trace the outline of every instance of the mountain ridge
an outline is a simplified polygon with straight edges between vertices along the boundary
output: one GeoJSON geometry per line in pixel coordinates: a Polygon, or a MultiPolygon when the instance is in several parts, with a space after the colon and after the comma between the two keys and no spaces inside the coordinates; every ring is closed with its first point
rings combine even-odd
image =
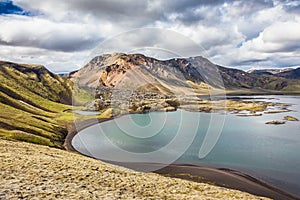
{"type": "Polygon", "coordinates": [[[64,113],[63,110],[71,109],[72,99],[72,89],[73,85],[70,81],[51,72],[41,65],[20,64],[6,61],[0,61],[0,108],[1,112],[0,119],[0,137],[40,144],[61,148],[63,148],[63,142],[67,132],[65,124],[67,119],[71,117],[69,113],[64,113]]]}
{"type": "Polygon", "coordinates": [[[276,76],[290,79],[300,79],[300,67],[298,68],[287,71],[284,71],[277,74],[276,75],[276,76]]]}
{"type": "MultiPolygon", "coordinates": [[[[4,61],[0,61],[0,69],[2,76],[8,79],[13,79],[19,84],[23,86],[23,88],[35,94],[43,97],[52,101],[65,104],[72,104],[72,100],[71,83],[66,80],[58,75],[51,72],[42,65],[26,64],[19,64],[11,62],[4,61]],[[27,79],[27,81],[20,81],[19,78],[27,79]],[[35,84],[40,83],[42,84],[35,84]]],[[[5,87],[3,84],[1,88],[5,87]]]]}
{"type": "Polygon", "coordinates": [[[140,54],[111,53],[113,54],[105,54],[95,57],[82,68],[69,74],[68,77],[73,81],[77,83],[81,86],[95,89],[101,87],[112,88],[119,87],[121,88],[126,86],[132,89],[137,89],[132,84],[136,82],[140,84],[152,83],[159,84],[172,91],[177,88],[186,89],[192,87],[186,82],[190,81],[193,85],[197,87],[201,84],[206,84],[206,87],[210,87],[229,90],[247,89],[250,90],[255,89],[263,92],[274,91],[287,91],[291,92],[300,91],[300,81],[294,80],[268,74],[255,74],[232,68],[228,68],[214,64],[204,57],[200,56],[185,58],[176,58],[165,60],[160,60],[140,54]]]}
{"type": "Polygon", "coordinates": [[[279,69],[251,69],[247,71],[248,73],[257,74],[273,75],[275,75],[282,72],[287,71],[293,70],[293,68],[281,68],[279,69]]]}

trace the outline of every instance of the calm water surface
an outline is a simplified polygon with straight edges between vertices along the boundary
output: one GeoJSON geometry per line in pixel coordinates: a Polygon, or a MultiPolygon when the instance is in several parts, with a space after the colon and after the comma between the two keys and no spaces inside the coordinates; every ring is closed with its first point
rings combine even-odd
{"type": "MultiPolygon", "coordinates": [[[[208,113],[189,112],[180,110],[175,112],[163,113],[134,114],[125,116],[109,121],[101,123],[101,128],[97,125],[92,126],[79,132],[74,138],[72,142],[75,149],[86,155],[92,156],[97,158],[97,152],[109,154],[112,153],[112,145],[117,146],[123,150],[138,153],[146,153],[165,147],[178,134],[178,130],[182,130],[186,133],[192,132],[195,127],[193,122],[199,120],[200,124],[196,131],[198,131],[192,143],[187,150],[175,163],[206,165],[216,167],[224,167],[241,171],[263,180],[287,191],[300,196],[300,122],[287,121],[284,125],[267,125],[266,122],[274,120],[282,120],[285,116],[289,115],[300,119],[300,96],[252,96],[248,98],[259,98],[258,101],[266,101],[292,104],[288,108],[292,111],[288,112],[271,114],[263,114],[262,116],[248,117],[241,117],[234,114],[208,113]],[[225,121],[219,140],[210,153],[204,159],[199,159],[198,154],[209,124],[213,127],[214,123],[211,119],[212,115],[224,115],[225,121]],[[106,135],[102,135],[105,131],[106,135]]],[[[176,148],[166,150],[164,156],[178,153],[176,148]]]]}

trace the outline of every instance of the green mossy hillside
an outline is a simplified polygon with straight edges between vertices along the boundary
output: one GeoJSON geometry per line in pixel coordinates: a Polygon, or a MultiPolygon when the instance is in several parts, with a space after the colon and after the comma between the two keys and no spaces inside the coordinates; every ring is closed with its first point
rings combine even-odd
{"type": "MultiPolygon", "coordinates": [[[[0,137],[10,138],[13,139],[62,148],[63,142],[67,132],[67,124],[73,120],[74,116],[69,110],[73,109],[72,102],[73,83],[65,78],[50,72],[44,66],[38,65],[33,65],[19,64],[8,62],[0,61],[0,137]]],[[[77,89],[76,92],[82,92],[77,89]]]]}

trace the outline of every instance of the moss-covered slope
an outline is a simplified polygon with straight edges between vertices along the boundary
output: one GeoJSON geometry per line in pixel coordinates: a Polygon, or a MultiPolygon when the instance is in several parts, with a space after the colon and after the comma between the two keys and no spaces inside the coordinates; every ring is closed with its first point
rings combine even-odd
{"type": "Polygon", "coordinates": [[[40,65],[29,65],[0,61],[0,137],[12,138],[14,139],[56,147],[62,147],[63,140],[67,132],[65,124],[68,121],[73,118],[71,113],[64,112],[64,110],[71,109],[72,97],[72,83],[66,79],[50,72],[44,67],[40,65]]]}

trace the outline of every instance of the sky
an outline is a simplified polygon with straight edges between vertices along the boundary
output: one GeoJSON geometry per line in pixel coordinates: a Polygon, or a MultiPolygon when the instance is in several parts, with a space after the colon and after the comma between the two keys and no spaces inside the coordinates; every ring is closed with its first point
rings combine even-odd
{"type": "MultiPolygon", "coordinates": [[[[0,0],[0,60],[4,60],[16,62],[42,64],[52,71],[57,72],[68,72],[83,67],[94,52],[104,52],[103,43],[114,42],[114,51],[122,51],[133,52],[143,47],[155,48],[162,47],[168,47],[171,52],[173,48],[182,49],[186,48],[187,40],[191,40],[195,45],[191,48],[199,48],[198,53],[219,65],[247,70],[254,68],[269,68],[300,67],[300,0],[290,0],[184,0],[86,0],[74,0],[70,1],[52,0],[0,0]],[[164,34],[173,32],[170,36],[164,34]]],[[[163,59],[167,59],[162,52],[148,55],[163,59]]],[[[148,51],[143,51],[146,55],[148,51]]]]}

